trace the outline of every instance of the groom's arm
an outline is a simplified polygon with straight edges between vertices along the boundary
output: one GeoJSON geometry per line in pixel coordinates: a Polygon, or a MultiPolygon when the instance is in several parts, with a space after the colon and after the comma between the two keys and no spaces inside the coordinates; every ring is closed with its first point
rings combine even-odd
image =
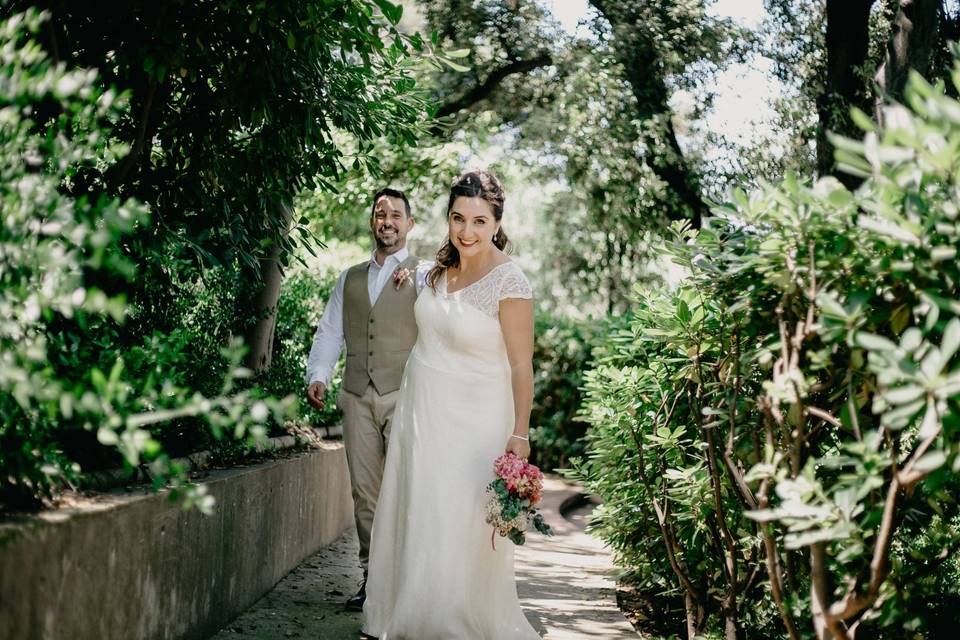
{"type": "Polygon", "coordinates": [[[308,385],[319,382],[326,388],[329,384],[335,367],[343,348],[344,343],[343,322],[343,298],[345,277],[347,272],[343,271],[339,276],[329,299],[324,309],[323,315],[317,329],[308,359],[305,379],[308,385]]]}

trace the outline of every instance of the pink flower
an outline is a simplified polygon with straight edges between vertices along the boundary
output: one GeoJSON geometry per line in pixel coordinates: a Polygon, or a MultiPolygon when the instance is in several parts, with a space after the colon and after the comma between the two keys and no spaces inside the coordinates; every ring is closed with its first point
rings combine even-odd
{"type": "Polygon", "coordinates": [[[399,268],[393,272],[392,276],[395,284],[395,288],[398,290],[407,282],[412,282],[412,273],[410,269],[406,268],[399,268]]]}
{"type": "Polygon", "coordinates": [[[497,477],[501,478],[508,482],[517,479],[523,475],[524,467],[530,463],[512,453],[507,453],[498,457],[494,464],[494,471],[497,477]]]}
{"type": "Polygon", "coordinates": [[[494,464],[494,474],[505,482],[508,491],[522,498],[530,500],[531,504],[535,504],[542,498],[543,480],[543,473],[534,465],[512,453],[506,453],[498,458],[494,464]]]}
{"type": "Polygon", "coordinates": [[[510,538],[517,544],[523,544],[526,530],[532,526],[542,533],[552,536],[552,531],[534,507],[543,497],[543,474],[536,466],[512,453],[506,453],[495,460],[494,465],[495,480],[487,486],[486,522],[492,525],[491,544],[495,550],[495,537],[497,533],[510,538]],[[508,495],[504,496],[503,487],[508,495]]]}

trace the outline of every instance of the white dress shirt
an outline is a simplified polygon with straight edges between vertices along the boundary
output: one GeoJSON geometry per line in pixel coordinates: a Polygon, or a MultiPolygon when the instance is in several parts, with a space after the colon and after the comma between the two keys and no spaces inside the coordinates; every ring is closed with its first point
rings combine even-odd
{"type": "MultiPolygon", "coordinates": [[[[343,318],[343,299],[345,279],[348,269],[340,274],[326,306],[317,330],[308,360],[305,379],[308,385],[318,381],[329,387],[331,377],[344,345],[343,318]]],[[[387,283],[392,281],[392,275],[403,261],[409,257],[409,251],[405,248],[386,257],[382,266],[375,259],[376,253],[372,253],[367,276],[367,286],[371,307],[375,304],[387,283]]],[[[423,261],[416,266],[415,283],[417,295],[421,292],[426,283],[426,277],[434,263],[423,261]]]]}

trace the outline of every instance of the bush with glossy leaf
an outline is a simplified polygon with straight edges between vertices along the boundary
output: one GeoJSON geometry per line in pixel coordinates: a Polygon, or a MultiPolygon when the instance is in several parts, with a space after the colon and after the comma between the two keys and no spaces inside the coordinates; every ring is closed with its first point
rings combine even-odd
{"type": "Polygon", "coordinates": [[[177,348],[178,336],[147,336],[131,344],[119,339],[128,311],[123,286],[136,275],[135,265],[124,256],[123,243],[150,219],[144,206],[134,200],[70,193],[75,175],[94,166],[99,172],[115,164],[126,150],[110,141],[112,126],[126,105],[115,93],[97,88],[96,72],[53,63],[32,37],[42,25],[43,15],[32,11],[0,21],[0,196],[4,218],[0,231],[0,489],[0,508],[34,507],[38,499],[77,479],[81,469],[64,443],[71,441],[71,433],[90,431],[101,445],[114,448],[128,467],[146,464],[159,483],[170,479],[175,489],[185,489],[188,504],[209,508],[211,500],[200,487],[189,485],[183,470],[174,466],[150,429],[187,416],[203,416],[215,433],[238,438],[262,435],[268,422],[284,418],[289,403],[272,400],[250,390],[238,391],[234,381],[245,373],[238,366],[241,351],[237,343],[224,350],[227,375],[215,380],[216,392],[208,395],[182,387],[154,367],[177,348]]]}
{"type": "Polygon", "coordinates": [[[934,636],[960,624],[960,589],[957,585],[960,511],[956,498],[960,480],[960,265],[955,258],[960,244],[960,103],[915,75],[909,83],[906,106],[888,106],[880,129],[861,113],[855,118],[866,131],[863,141],[834,139],[843,168],[866,179],[854,193],[830,177],[811,183],[791,178],[748,194],[737,192],[697,234],[679,234],[667,249],[691,274],[676,291],[636,292],[629,329],[611,338],[589,376],[584,414],[591,424],[590,451],[578,472],[605,500],[598,527],[642,588],[685,600],[689,632],[741,637],[749,630],[771,637],[934,636]]]}
{"type": "Polygon", "coordinates": [[[531,460],[542,469],[549,470],[567,467],[571,459],[584,453],[586,424],[577,417],[582,399],[583,376],[590,360],[592,346],[608,327],[609,322],[592,320],[580,321],[541,311],[535,318],[534,370],[534,398],[530,421],[531,427],[530,433],[532,449],[531,460]]]}

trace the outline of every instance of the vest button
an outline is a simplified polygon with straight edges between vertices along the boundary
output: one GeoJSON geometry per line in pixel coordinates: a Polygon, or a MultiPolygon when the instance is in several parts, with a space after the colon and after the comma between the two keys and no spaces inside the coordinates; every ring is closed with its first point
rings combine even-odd
{"type": "Polygon", "coordinates": [[[374,319],[372,318],[371,317],[369,321],[371,325],[372,324],[374,323],[374,319]]]}
{"type": "Polygon", "coordinates": [[[371,356],[373,355],[373,353],[371,350],[368,355],[371,356]]]}

